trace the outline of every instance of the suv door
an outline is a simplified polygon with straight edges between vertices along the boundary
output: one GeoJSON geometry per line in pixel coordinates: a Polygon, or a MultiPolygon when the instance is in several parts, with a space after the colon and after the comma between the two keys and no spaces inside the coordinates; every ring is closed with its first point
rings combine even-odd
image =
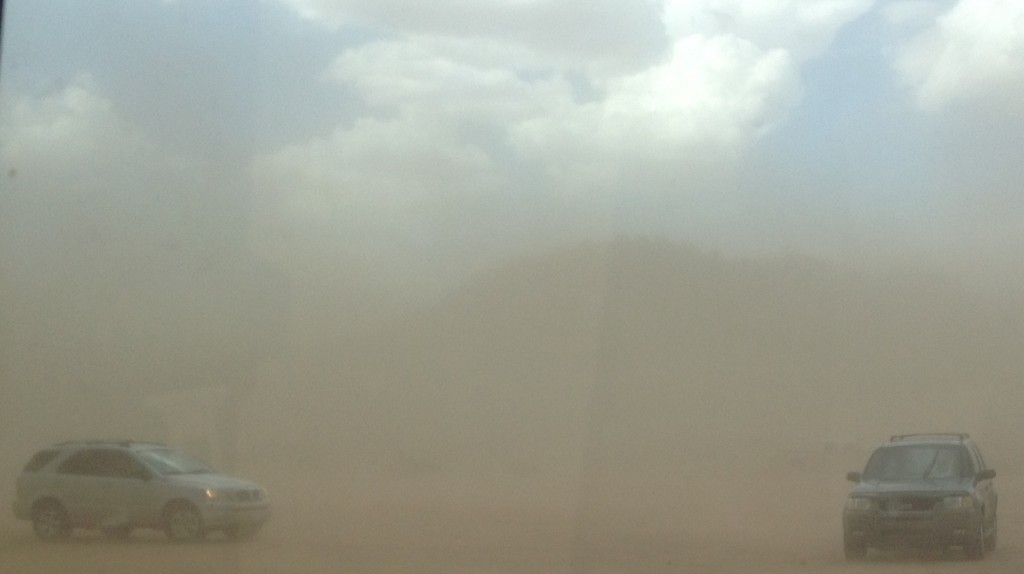
{"type": "Polygon", "coordinates": [[[151,485],[149,481],[150,473],[128,451],[117,449],[104,450],[99,454],[103,483],[98,493],[99,511],[97,525],[103,528],[108,528],[137,523],[151,505],[151,485]]]}
{"type": "Polygon", "coordinates": [[[55,492],[65,506],[73,525],[90,526],[96,524],[102,515],[105,481],[102,449],[89,448],[80,450],[72,454],[57,467],[58,479],[55,486],[55,492]]]}
{"type": "Polygon", "coordinates": [[[88,448],[72,454],[56,469],[60,476],[58,490],[73,524],[86,527],[110,528],[136,522],[150,504],[149,472],[126,451],[110,448],[88,448]]]}

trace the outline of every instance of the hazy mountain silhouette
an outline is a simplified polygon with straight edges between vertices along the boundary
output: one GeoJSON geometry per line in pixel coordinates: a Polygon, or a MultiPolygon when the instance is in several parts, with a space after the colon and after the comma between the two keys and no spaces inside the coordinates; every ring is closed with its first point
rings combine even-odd
{"type": "Polygon", "coordinates": [[[660,240],[621,239],[523,258],[479,275],[439,304],[360,343],[339,340],[328,356],[312,359],[327,385],[310,380],[312,419],[328,421],[330,442],[342,451],[393,464],[409,472],[495,460],[523,471],[578,456],[637,464],[684,457],[770,456],[773,448],[818,448],[824,443],[873,442],[897,431],[966,429],[992,436],[1021,429],[1006,404],[1019,404],[1024,326],[1018,309],[1011,313],[934,277],[904,273],[868,276],[797,256],[766,260],[737,260],[660,240]]]}
{"type": "Polygon", "coordinates": [[[904,270],[869,274],[798,256],[744,261],[657,239],[621,238],[525,256],[477,274],[442,300],[414,311],[365,290],[358,304],[349,295],[353,281],[326,270],[320,280],[289,281],[268,273],[226,273],[229,280],[200,282],[199,294],[135,293],[126,285],[106,308],[88,309],[103,320],[73,322],[60,329],[60,309],[45,310],[46,293],[20,295],[35,306],[12,307],[22,327],[4,354],[6,437],[31,436],[33,442],[98,435],[165,439],[161,413],[144,410],[149,397],[169,390],[220,385],[233,393],[217,412],[216,437],[189,437],[222,443],[227,453],[238,440],[287,463],[381,466],[400,475],[479,465],[527,474],[571,461],[625,467],[674,461],[740,458],[759,465],[786,451],[820,450],[830,444],[871,444],[891,433],[924,430],[966,430],[981,435],[992,450],[1010,453],[1024,430],[1015,407],[1024,401],[1024,321],[1019,303],[1001,304],[964,290],[942,278],[904,270]],[[82,342],[73,346],[46,340],[46,333],[58,333],[82,342]]]}

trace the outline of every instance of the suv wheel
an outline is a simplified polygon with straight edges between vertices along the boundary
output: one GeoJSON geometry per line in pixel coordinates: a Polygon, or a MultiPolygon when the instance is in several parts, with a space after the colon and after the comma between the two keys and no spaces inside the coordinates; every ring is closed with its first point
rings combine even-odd
{"type": "Polygon", "coordinates": [[[867,546],[864,542],[854,539],[848,535],[844,535],[844,555],[847,560],[852,561],[861,560],[865,558],[867,554],[867,546]]]}
{"type": "Polygon", "coordinates": [[[984,531],[984,520],[979,520],[979,524],[965,544],[963,549],[966,556],[974,561],[982,558],[984,554],[986,542],[984,531]]]}
{"type": "Polygon", "coordinates": [[[69,537],[72,529],[66,512],[59,503],[51,501],[40,504],[34,511],[32,515],[33,530],[40,539],[47,541],[61,540],[69,537]]]}
{"type": "Polygon", "coordinates": [[[180,542],[197,541],[202,539],[205,534],[201,516],[196,508],[189,504],[184,502],[171,504],[165,512],[165,530],[168,537],[173,541],[180,542]]]}
{"type": "Polygon", "coordinates": [[[998,531],[997,522],[994,520],[991,529],[988,535],[985,540],[985,546],[987,551],[991,552],[995,549],[997,545],[998,531]]]}

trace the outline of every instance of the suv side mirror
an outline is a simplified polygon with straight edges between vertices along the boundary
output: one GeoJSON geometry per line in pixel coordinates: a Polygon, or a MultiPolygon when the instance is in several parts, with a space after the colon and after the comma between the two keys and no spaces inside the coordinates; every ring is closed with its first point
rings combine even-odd
{"type": "Polygon", "coordinates": [[[975,476],[974,481],[975,484],[982,481],[987,480],[993,479],[996,475],[995,469],[986,469],[981,471],[975,476]]]}
{"type": "Polygon", "coordinates": [[[862,479],[862,473],[855,471],[851,471],[846,474],[846,479],[851,482],[859,483],[862,479]]]}

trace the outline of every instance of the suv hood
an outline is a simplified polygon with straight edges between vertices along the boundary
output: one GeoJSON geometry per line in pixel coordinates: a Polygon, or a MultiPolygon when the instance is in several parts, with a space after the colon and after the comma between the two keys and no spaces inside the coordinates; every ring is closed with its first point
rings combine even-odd
{"type": "Polygon", "coordinates": [[[961,480],[925,481],[903,482],[887,482],[870,480],[859,482],[852,492],[858,494],[911,493],[934,493],[957,492],[968,492],[973,490],[973,481],[969,478],[961,480]]]}
{"type": "Polygon", "coordinates": [[[206,473],[202,474],[190,474],[168,475],[163,476],[163,479],[168,482],[201,488],[242,489],[260,489],[259,485],[255,483],[241,479],[225,475],[212,473],[206,473]]]}

